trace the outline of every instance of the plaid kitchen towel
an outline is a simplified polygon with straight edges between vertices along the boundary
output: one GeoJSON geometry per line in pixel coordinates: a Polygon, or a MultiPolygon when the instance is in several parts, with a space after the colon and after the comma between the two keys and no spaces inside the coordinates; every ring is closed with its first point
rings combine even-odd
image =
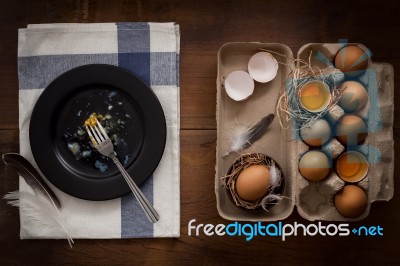
{"type": "MultiPolygon", "coordinates": [[[[140,188],[160,214],[160,220],[154,224],[149,222],[132,193],[117,199],[99,202],[82,200],[66,194],[49,184],[61,201],[62,207],[61,213],[69,232],[73,238],[129,238],[162,237],[180,237],[180,196],[179,113],[179,26],[173,23],[119,23],[67,24],[46,24],[30,25],[26,28],[19,30],[18,57],[19,99],[20,153],[35,165],[29,142],[29,123],[32,110],[38,97],[50,82],[66,71],[82,65],[96,63],[116,65],[129,70],[138,76],[151,87],[159,99],[165,114],[167,126],[167,138],[165,150],[161,161],[154,173],[140,188]]],[[[29,219],[24,212],[20,212],[21,228],[20,235],[21,239],[38,238],[62,238],[64,234],[55,229],[45,227],[29,219]]],[[[20,190],[25,191],[30,189],[21,177],[20,180],[20,190]]]]}

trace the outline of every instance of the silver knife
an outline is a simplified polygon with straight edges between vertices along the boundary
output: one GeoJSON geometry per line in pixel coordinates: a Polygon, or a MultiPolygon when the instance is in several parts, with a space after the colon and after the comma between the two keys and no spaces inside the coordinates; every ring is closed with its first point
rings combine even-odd
{"type": "Polygon", "coordinates": [[[48,200],[56,209],[61,210],[61,204],[58,198],[42,178],[38,172],[30,162],[25,158],[19,154],[15,153],[6,153],[2,155],[3,162],[8,166],[12,168],[22,177],[23,177],[26,182],[34,191],[36,193],[40,194],[48,200]]]}

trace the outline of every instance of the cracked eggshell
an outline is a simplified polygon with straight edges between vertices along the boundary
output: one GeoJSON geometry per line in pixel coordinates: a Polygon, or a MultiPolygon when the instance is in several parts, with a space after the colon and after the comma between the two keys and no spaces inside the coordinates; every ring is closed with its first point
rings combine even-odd
{"type": "Polygon", "coordinates": [[[336,170],[340,178],[347,182],[351,183],[355,183],[360,181],[366,177],[368,173],[369,164],[367,160],[363,154],[359,152],[355,151],[347,151],[339,156],[336,162],[336,170]]]}
{"type": "Polygon", "coordinates": [[[250,58],[250,59],[248,63],[248,70],[251,77],[256,81],[261,83],[265,83],[270,81],[274,79],[277,74],[277,73],[279,66],[277,60],[270,53],[266,52],[260,52],[255,54],[250,58]]]}
{"type": "Polygon", "coordinates": [[[226,92],[230,98],[236,101],[242,101],[248,98],[253,93],[254,89],[254,81],[247,72],[240,70],[236,71],[229,73],[224,82],[224,85],[226,92]]]}
{"type": "Polygon", "coordinates": [[[300,104],[302,108],[312,113],[318,113],[326,109],[331,101],[331,95],[329,87],[325,82],[317,80],[307,81],[304,85],[302,85],[299,91],[300,97],[300,104]]]}

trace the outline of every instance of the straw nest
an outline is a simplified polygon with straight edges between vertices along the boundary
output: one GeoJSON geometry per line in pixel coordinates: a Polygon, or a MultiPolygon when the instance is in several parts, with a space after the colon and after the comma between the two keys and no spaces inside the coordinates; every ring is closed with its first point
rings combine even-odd
{"type": "Polygon", "coordinates": [[[282,85],[283,91],[277,102],[276,109],[276,114],[283,129],[293,128],[293,123],[295,123],[295,129],[300,130],[301,128],[310,126],[318,119],[326,115],[331,109],[335,107],[340,97],[340,93],[335,87],[345,79],[344,73],[330,65],[325,68],[321,68],[311,63],[312,54],[312,50],[311,50],[308,61],[301,59],[290,58],[284,55],[269,50],[261,49],[269,52],[289,60],[290,64],[287,64],[280,62],[279,63],[289,68],[289,73],[282,85]],[[303,108],[300,103],[300,90],[306,83],[312,81],[320,81],[326,84],[329,88],[331,96],[330,101],[326,109],[319,112],[311,112],[303,108]]]}
{"type": "Polygon", "coordinates": [[[229,198],[235,205],[241,209],[249,211],[259,211],[264,209],[266,211],[281,200],[284,186],[284,178],[281,167],[271,158],[265,154],[257,153],[253,153],[249,154],[243,154],[237,158],[228,171],[227,175],[220,178],[223,186],[226,190],[229,198]],[[236,181],[242,171],[253,165],[264,165],[268,167],[270,175],[270,184],[265,192],[265,196],[256,201],[247,201],[240,198],[236,190],[236,181]]]}

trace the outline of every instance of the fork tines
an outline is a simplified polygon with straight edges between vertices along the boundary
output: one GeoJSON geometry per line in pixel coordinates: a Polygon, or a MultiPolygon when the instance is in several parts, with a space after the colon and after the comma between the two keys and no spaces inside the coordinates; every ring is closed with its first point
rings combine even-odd
{"type": "Polygon", "coordinates": [[[96,118],[95,119],[95,125],[89,124],[91,125],[87,126],[85,124],[85,127],[90,139],[95,146],[99,145],[102,142],[108,139],[110,139],[109,138],[105,130],[96,118]]]}

